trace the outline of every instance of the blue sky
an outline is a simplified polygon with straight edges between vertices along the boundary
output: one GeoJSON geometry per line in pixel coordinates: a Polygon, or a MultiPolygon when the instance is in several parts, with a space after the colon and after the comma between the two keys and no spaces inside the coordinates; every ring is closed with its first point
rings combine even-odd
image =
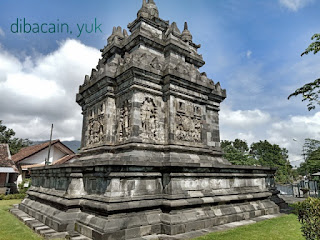
{"type": "MultiPolygon", "coordinates": [[[[320,55],[299,56],[311,42],[310,38],[315,33],[319,33],[320,1],[310,0],[155,0],[162,19],[176,22],[182,31],[184,21],[187,21],[195,43],[203,45],[199,50],[207,64],[200,70],[207,72],[208,76],[226,88],[228,97],[222,105],[221,118],[221,139],[243,138],[249,143],[266,139],[289,149],[291,161],[298,160],[304,138],[320,138],[320,115],[319,108],[308,113],[305,103],[301,103],[301,98],[296,98],[288,101],[287,96],[297,88],[320,77],[320,55]],[[295,138],[299,141],[294,143],[291,138],[295,138]]],[[[64,139],[79,139],[81,128],[80,108],[74,102],[78,86],[83,83],[84,74],[90,74],[90,69],[96,65],[100,54],[98,50],[104,46],[113,26],[125,27],[136,18],[136,14],[141,6],[141,0],[106,1],[33,1],[13,0],[0,2],[0,84],[1,118],[5,124],[15,129],[18,136],[33,139],[46,139],[51,122],[56,125],[54,137],[64,139]],[[73,29],[73,33],[11,33],[10,26],[18,19],[25,19],[29,24],[38,23],[66,23],[73,29]],[[101,26],[102,33],[83,34],[77,38],[77,24],[90,24],[96,20],[101,26]]]]}

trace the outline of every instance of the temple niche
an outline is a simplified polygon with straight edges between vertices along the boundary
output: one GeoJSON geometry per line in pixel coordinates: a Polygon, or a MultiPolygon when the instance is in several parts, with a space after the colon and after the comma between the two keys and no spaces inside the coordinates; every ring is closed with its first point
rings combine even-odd
{"type": "Polygon", "coordinates": [[[158,132],[159,130],[157,122],[159,121],[158,117],[157,108],[152,98],[146,97],[142,104],[140,109],[141,113],[141,127],[142,131],[141,136],[143,138],[149,138],[153,140],[157,140],[159,136],[158,132]]]}
{"type": "Polygon", "coordinates": [[[177,102],[176,119],[176,136],[177,140],[181,141],[196,142],[200,142],[202,141],[201,134],[202,126],[202,122],[201,107],[191,103],[180,100],[180,101],[177,102]]]}
{"type": "MultiPolygon", "coordinates": [[[[198,50],[202,46],[193,42],[193,38],[186,22],[182,32],[175,22],[171,23],[160,18],[158,8],[153,0],[143,0],[142,6],[137,14],[137,18],[127,26],[128,30],[115,26],[105,45],[101,50],[101,56],[96,67],[85,78],[75,99],[82,109],[83,120],[81,149],[78,160],[61,165],[49,166],[31,169],[32,183],[28,195],[13,213],[19,216],[23,216],[28,226],[41,226],[45,228],[44,236],[74,239],[113,240],[145,239],[152,235],[156,239],[175,239],[177,235],[238,221],[253,219],[266,215],[271,215],[279,212],[279,206],[272,201],[276,195],[274,188],[274,169],[264,167],[234,166],[224,158],[220,146],[219,112],[221,103],[226,97],[226,90],[199,70],[205,63],[198,50]]],[[[188,239],[180,235],[178,239],[188,239]]]]}
{"type": "Polygon", "coordinates": [[[118,129],[117,134],[120,142],[124,141],[130,138],[131,130],[131,102],[127,100],[125,100],[122,105],[118,110],[118,129]]]}
{"type": "Polygon", "coordinates": [[[105,104],[103,103],[99,103],[88,110],[85,139],[84,141],[86,142],[86,146],[92,146],[97,144],[101,144],[105,139],[105,104]]]}

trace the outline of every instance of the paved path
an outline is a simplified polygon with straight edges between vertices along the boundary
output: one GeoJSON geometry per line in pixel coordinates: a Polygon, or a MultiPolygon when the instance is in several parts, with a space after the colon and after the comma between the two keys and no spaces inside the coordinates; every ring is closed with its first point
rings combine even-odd
{"type": "Polygon", "coordinates": [[[287,195],[279,195],[280,199],[281,198],[289,204],[300,202],[304,201],[306,198],[299,198],[287,195]]]}

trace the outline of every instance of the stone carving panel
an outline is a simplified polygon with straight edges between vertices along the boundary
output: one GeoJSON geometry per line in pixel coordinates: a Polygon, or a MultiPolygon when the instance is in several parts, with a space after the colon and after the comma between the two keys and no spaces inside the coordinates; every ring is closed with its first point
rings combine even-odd
{"type": "Polygon", "coordinates": [[[158,130],[159,130],[158,123],[158,111],[153,99],[149,97],[146,97],[143,103],[142,103],[140,111],[141,111],[141,128],[142,130],[141,137],[144,138],[152,140],[157,140],[159,139],[159,135],[158,130]]]}
{"type": "Polygon", "coordinates": [[[126,100],[123,104],[121,108],[119,110],[119,120],[118,131],[119,141],[123,141],[128,139],[130,137],[131,133],[131,114],[130,116],[131,110],[131,105],[130,101],[126,100]]]}
{"type": "Polygon", "coordinates": [[[105,123],[105,113],[104,109],[105,107],[104,103],[101,103],[89,110],[88,119],[87,131],[86,136],[86,145],[94,145],[103,142],[105,138],[104,129],[105,131],[104,121],[105,123]]]}
{"type": "Polygon", "coordinates": [[[95,119],[89,120],[88,128],[87,145],[90,145],[99,143],[103,141],[104,139],[104,127],[102,121],[103,123],[104,118],[103,116],[99,116],[99,117],[95,119]]]}
{"type": "Polygon", "coordinates": [[[188,104],[185,102],[179,101],[177,102],[176,125],[176,129],[175,133],[177,140],[183,141],[194,142],[201,142],[201,129],[202,125],[201,114],[201,109],[200,107],[190,103],[188,104]]]}

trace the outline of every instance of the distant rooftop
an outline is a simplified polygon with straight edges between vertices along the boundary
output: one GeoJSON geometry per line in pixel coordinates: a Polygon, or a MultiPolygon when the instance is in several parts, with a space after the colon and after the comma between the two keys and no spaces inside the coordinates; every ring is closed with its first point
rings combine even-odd
{"type": "MultiPolygon", "coordinates": [[[[28,157],[29,157],[39,152],[48,147],[50,142],[49,141],[41,144],[29,146],[29,147],[22,148],[18,153],[12,156],[12,160],[16,163],[17,163],[28,157]]],[[[74,155],[75,153],[69,148],[65,145],[58,139],[57,140],[53,140],[51,143],[51,145],[56,147],[62,151],[63,152],[69,155],[74,155]]]]}

